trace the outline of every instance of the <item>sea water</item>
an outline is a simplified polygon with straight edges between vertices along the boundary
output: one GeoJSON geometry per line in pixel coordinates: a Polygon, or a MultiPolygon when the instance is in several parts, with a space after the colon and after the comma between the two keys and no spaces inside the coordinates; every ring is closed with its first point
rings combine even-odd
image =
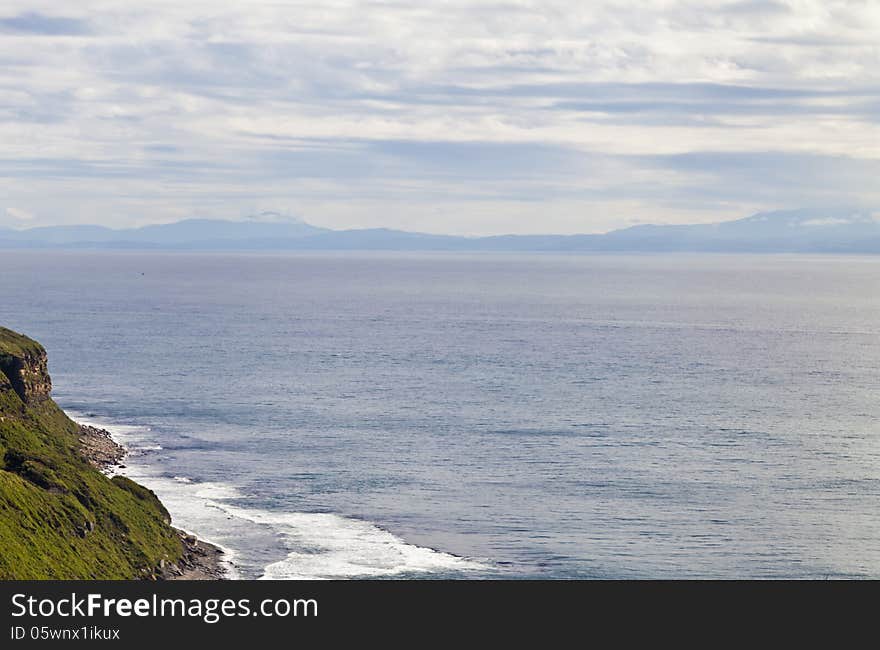
{"type": "Polygon", "coordinates": [[[81,420],[110,428],[130,449],[124,472],[155,490],[180,526],[226,548],[233,574],[245,578],[470,578],[880,577],[880,259],[865,257],[702,255],[497,255],[361,253],[284,254],[4,251],[0,253],[0,323],[39,339],[48,349],[57,403],[81,420]]]}

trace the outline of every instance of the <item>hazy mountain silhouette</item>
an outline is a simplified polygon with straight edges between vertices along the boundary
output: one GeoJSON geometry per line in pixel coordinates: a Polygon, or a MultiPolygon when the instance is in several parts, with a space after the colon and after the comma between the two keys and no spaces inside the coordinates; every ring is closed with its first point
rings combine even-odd
{"type": "Polygon", "coordinates": [[[463,237],[410,232],[387,229],[332,230],[318,227],[274,213],[264,213],[242,221],[199,219],[128,229],[113,229],[97,226],[62,226],[0,231],[0,248],[81,248],[219,250],[423,250],[470,251],[598,251],[643,252],[682,251],[701,252],[835,252],[880,253],[880,218],[869,210],[841,208],[837,209],[804,209],[761,213],[739,220],[710,224],[680,225],[640,225],[599,235],[509,235],[485,237],[463,237]]]}

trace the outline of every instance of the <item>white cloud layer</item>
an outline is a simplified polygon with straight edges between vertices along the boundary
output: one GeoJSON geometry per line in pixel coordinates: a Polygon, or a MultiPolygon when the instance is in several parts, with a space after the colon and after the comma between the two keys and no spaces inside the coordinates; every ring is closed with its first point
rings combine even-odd
{"type": "Polygon", "coordinates": [[[438,232],[592,232],[642,222],[712,221],[779,206],[880,205],[880,5],[875,1],[725,1],[649,0],[637,2],[539,0],[422,2],[217,2],[5,0],[0,15],[0,185],[0,225],[31,223],[99,223],[122,226],[197,216],[236,218],[268,209],[297,214],[314,223],[334,227],[383,226],[438,232]]]}

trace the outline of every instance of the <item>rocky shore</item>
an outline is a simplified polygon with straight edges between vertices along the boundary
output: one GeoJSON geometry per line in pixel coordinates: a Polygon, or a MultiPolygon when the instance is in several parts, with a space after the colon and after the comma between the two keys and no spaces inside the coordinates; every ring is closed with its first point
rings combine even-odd
{"type": "Polygon", "coordinates": [[[79,424],[79,432],[80,452],[92,466],[106,473],[116,468],[124,467],[121,463],[126,454],[125,449],[113,440],[111,434],[106,430],[83,424],[79,424]]]}
{"type": "MultiPolygon", "coordinates": [[[[223,552],[219,547],[198,539],[182,530],[175,529],[184,548],[183,556],[175,563],[162,562],[144,577],[149,580],[221,580],[227,578],[223,563],[223,552]]],[[[85,424],[79,424],[80,452],[92,466],[105,473],[112,473],[125,467],[122,463],[126,455],[126,449],[116,442],[109,431],[85,424]]]]}
{"type": "Polygon", "coordinates": [[[161,580],[222,580],[227,578],[223,563],[223,551],[218,547],[198,539],[194,536],[178,529],[177,530],[184,547],[184,553],[182,557],[177,563],[167,564],[162,562],[150,579],[161,580]]]}

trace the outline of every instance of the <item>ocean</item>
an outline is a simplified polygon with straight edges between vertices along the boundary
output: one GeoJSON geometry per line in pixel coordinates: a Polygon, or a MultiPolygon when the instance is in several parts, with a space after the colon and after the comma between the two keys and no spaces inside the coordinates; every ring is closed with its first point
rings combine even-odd
{"type": "Polygon", "coordinates": [[[0,253],[0,324],[25,333],[47,346],[56,401],[76,418],[108,428],[131,449],[124,472],[155,490],[172,513],[175,524],[227,549],[233,574],[243,578],[880,578],[880,257],[790,255],[554,255],[343,253],[250,254],[218,253],[4,251],[0,253]]]}

